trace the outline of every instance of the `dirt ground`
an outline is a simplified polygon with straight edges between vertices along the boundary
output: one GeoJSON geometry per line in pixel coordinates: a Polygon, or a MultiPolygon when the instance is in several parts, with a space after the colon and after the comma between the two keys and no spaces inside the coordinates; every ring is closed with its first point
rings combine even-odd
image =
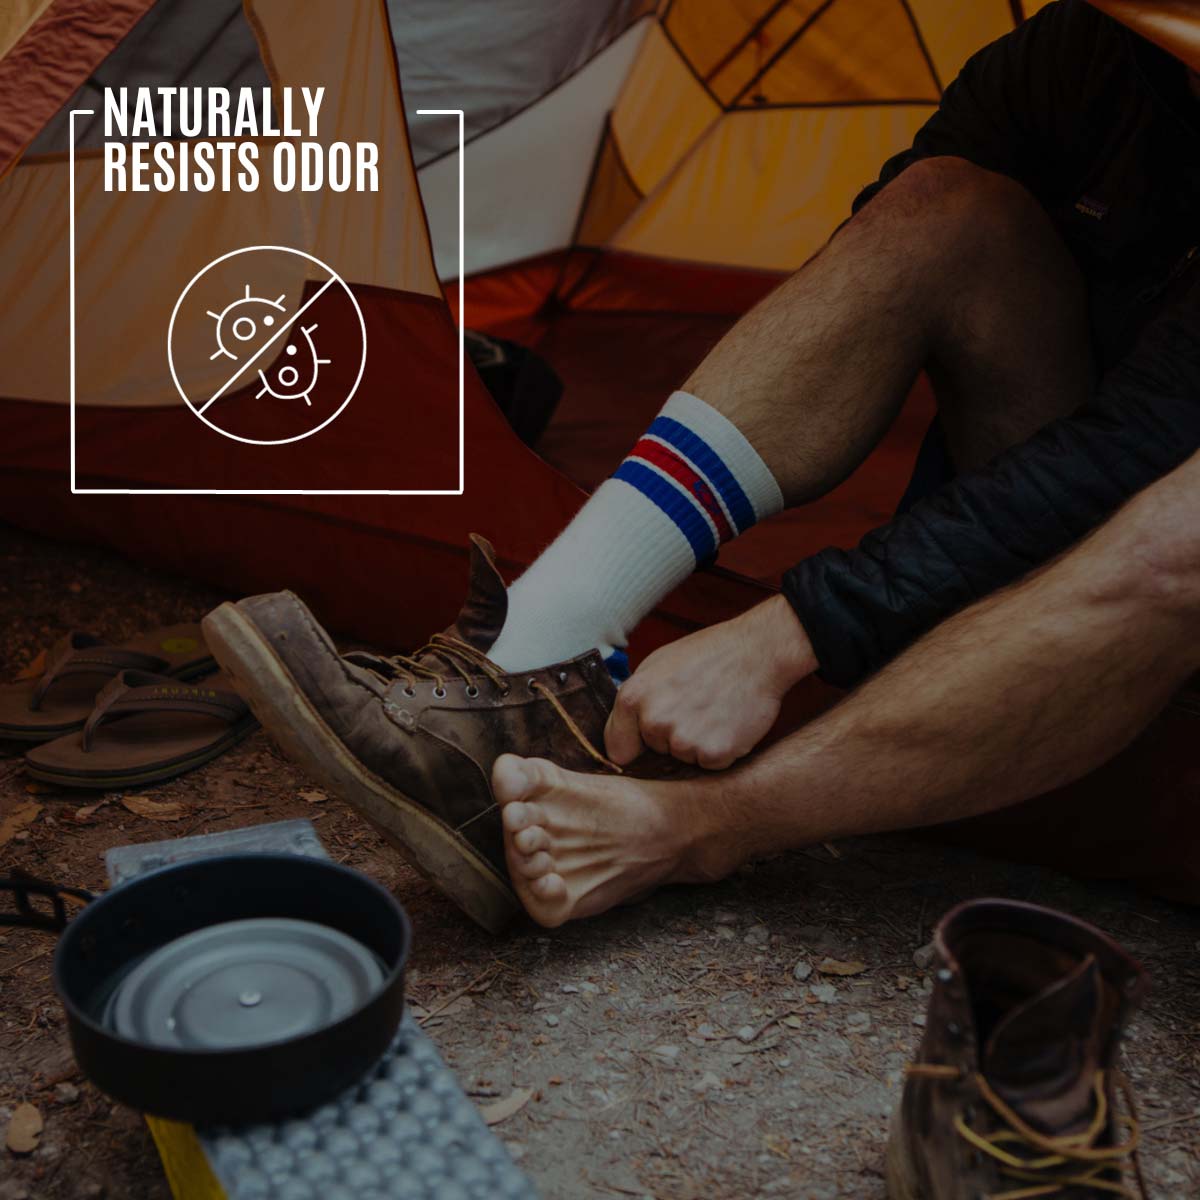
{"type": "MultiPolygon", "coordinates": [[[[0,851],[0,863],[94,890],[104,887],[102,853],[111,846],[302,816],[313,820],[330,853],[394,888],[411,912],[416,940],[408,993],[442,1053],[480,1105],[531,1088],[531,1102],[495,1128],[547,1198],[788,1196],[819,1200],[882,1200],[883,1140],[903,1069],[915,1047],[929,986],[915,957],[942,911],[968,896],[1003,895],[1057,906],[1100,924],[1146,963],[1155,987],[1126,1047],[1146,1129],[1144,1163],[1155,1198],[1200,1196],[1200,916],[1118,887],[1084,885],[1042,870],[993,861],[902,837],[868,839],[781,857],[712,888],[671,890],[643,905],[549,934],[525,923],[498,939],[481,933],[403,864],[342,803],[320,795],[259,733],[218,763],[140,794],[182,806],[172,821],[150,820],[124,808],[121,797],[35,787],[23,776],[19,746],[0,743],[0,820],[33,803],[38,811],[0,851]],[[855,976],[824,976],[813,968],[826,957],[865,965],[855,976]]],[[[138,1115],[110,1103],[76,1074],[49,975],[52,940],[44,934],[0,930],[0,1200],[160,1200],[170,1195],[151,1142],[138,1115]],[[38,1150],[21,1157],[1,1147],[11,1111],[22,1101],[35,1104],[46,1122],[38,1150]]],[[[0,677],[7,678],[67,628],[90,629],[118,639],[154,625],[199,616],[224,596],[93,550],[58,545],[0,526],[0,627],[5,631],[0,677]]]]}

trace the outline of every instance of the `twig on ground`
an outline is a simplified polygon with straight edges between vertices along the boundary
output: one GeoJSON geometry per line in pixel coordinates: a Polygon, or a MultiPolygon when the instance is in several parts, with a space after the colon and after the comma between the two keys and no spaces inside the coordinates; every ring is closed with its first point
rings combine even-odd
{"type": "Polygon", "coordinates": [[[428,1010],[423,1017],[418,1018],[418,1024],[423,1026],[457,1000],[472,991],[490,975],[492,977],[487,980],[489,986],[503,972],[503,967],[492,964],[467,984],[453,992],[436,1006],[428,1010]]]}

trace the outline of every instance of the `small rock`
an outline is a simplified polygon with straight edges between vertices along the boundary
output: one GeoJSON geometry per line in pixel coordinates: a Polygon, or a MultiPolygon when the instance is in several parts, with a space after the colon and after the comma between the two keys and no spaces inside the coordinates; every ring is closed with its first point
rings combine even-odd
{"type": "Polygon", "coordinates": [[[70,1082],[64,1082],[57,1085],[55,1089],[55,1099],[59,1104],[68,1105],[76,1103],[80,1096],[79,1088],[70,1082]]]}
{"type": "Polygon", "coordinates": [[[785,1057],[776,1060],[776,1066],[782,1069],[788,1069],[792,1064],[792,1059],[785,1057]]]}
{"type": "Polygon", "coordinates": [[[505,1144],[509,1154],[514,1162],[520,1161],[526,1152],[526,1148],[523,1144],[510,1142],[505,1144]]]}
{"type": "Polygon", "coordinates": [[[912,1022],[913,1025],[919,1028],[924,1028],[926,1024],[926,1016],[922,1012],[913,1017],[912,1022]]]}
{"type": "Polygon", "coordinates": [[[36,1149],[44,1127],[42,1115],[34,1105],[27,1103],[21,1103],[16,1106],[9,1121],[6,1139],[6,1144],[9,1150],[16,1154],[30,1154],[36,1149]]]}
{"type": "Polygon", "coordinates": [[[747,1043],[755,1039],[757,1031],[755,1027],[750,1025],[745,1025],[738,1029],[736,1035],[740,1041],[747,1043]]]}
{"type": "Polygon", "coordinates": [[[770,938],[770,932],[768,927],[764,925],[758,925],[748,930],[743,939],[745,944],[750,945],[764,945],[768,943],[770,938]]]}
{"type": "Polygon", "coordinates": [[[567,994],[577,994],[580,990],[578,986],[573,984],[565,984],[561,986],[561,992],[567,994]]]}
{"type": "Polygon", "coordinates": [[[813,967],[807,960],[799,960],[793,968],[792,975],[795,980],[802,982],[810,978],[813,972],[813,967]]]}
{"type": "Polygon", "coordinates": [[[654,1047],[651,1052],[660,1057],[669,1061],[678,1058],[681,1049],[678,1046],[665,1044],[654,1047]]]}
{"type": "Polygon", "coordinates": [[[736,935],[734,929],[728,926],[720,925],[715,930],[716,937],[720,940],[733,940],[736,935]]]}
{"type": "Polygon", "coordinates": [[[547,1026],[554,1027],[558,1026],[560,1022],[560,1018],[554,1014],[546,1014],[544,1019],[547,1026]]]}
{"type": "Polygon", "coordinates": [[[698,1026],[696,1030],[697,1035],[704,1039],[715,1039],[718,1035],[716,1029],[710,1024],[705,1023],[698,1026]]]}
{"type": "Polygon", "coordinates": [[[826,1004],[836,1003],[838,995],[836,987],[831,984],[822,983],[822,984],[811,985],[809,989],[810,993],[818,1002],[826,1004]]]}
{"type": "Polygon", "coordinates": [[[714,913],[713,920],[714,924],[719,925],[730,925],[737,923],[737,917],[736,913],[726,910],[718,910],[714,913]]]}
{"type": "Polygon", "coordinates": [[[869,1014],[863,1011],[856,1011],[849,1014],[847,1018],[847,1028],[853,1031],[860,1032],[866,1031],[871,1026],[871,1018],[869,1014]]]}
{"type": "Polygon", "coordinates": [[[597,994],[600,990],[599,986],[589,981],[583,981],[578,986],[580,991],[589,994],[597,994]]]}
{"type": "Polygon", "coordinates": [[[923,971],[928,969],[934,960],[935,954],[935,948],[932,942],[921,947],[914,952],[912,956],[912,960],[914,964],[918,969],[923,971]]]}
{"type": "Polygon", "coordinates": [[[699,1080],[692,1084],[692,1089],[697,1092],[703,1092],[713,1089],[720,1089],[724,1086],[722,1081],[714,1072],[709,1071],[704,1073],[699,1080]]]}

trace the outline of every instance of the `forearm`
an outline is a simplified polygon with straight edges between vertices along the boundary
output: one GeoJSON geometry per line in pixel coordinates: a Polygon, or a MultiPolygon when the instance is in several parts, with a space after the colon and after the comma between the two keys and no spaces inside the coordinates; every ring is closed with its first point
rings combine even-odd
{"type": "Polygon", "coordinates": [[[936,823],[975,815],[1043,793],[1096,767],[1133,739],[1189,675],[1200,668],[1200,541],[1194,516],[1200,491],[1199,455],[1133,501],[1097,533],[1054,564],[945,622],[826,715],[740,769],[707,783],[720,836],[741,841],[742,858],[835,837],[936,823]]]}

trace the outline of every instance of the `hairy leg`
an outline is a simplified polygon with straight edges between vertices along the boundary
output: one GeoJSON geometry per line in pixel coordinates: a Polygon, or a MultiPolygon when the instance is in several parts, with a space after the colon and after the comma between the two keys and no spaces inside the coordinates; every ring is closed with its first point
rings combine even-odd
{"type": "MultiPolygon", "coordinates": [[[[885,188],[835,235],[822,252],[754,309],[714,348],[623,463],[510,589],[508,617],[490,653],[505,670],[519,670],[600,648],[615,674],[625,670],[623,649],[642,618],[721,544],[780,508],[818,499],[852,472],[883,436],[923,366],[934,370],[952,454],[965,467],[1021,439],[1084,399],[1091,376],[1082,289],[1073,263],[1037,202],[1018,184],[954,157],[918,162],[885,188]]],[[[762,730],[748,729],[736,741],[753,745],[762,730]]],[[[708,678],[700,677],[696,694],[710,691],[708,678]]]]}
{"type": "Polygon", "coordinates": [[[1040,206],[1020,185],[959,159],[939,157],[914,164],[844,225],[821,252],[738,323],[688,379],[685,388],[725,414],[762,455],[790,505],[818,498],[850,474],[883,436],[923,366],[932,370],[952,450],[964,469],[1021,440],[1087,398],[1092,374],[1083,289],[1077,269],[1040,206]]]}
{"type": "Polygon", "coordinates": [[[748,859],[831,838],[937,823],[987,812],[1048,791],[1100,765],[1134,738],[1200,664],[1200,532],[1194,519],[1200,487],[1200,454],[1137,497],[1100,530],[1055,563],[945,622],[826,715],[737,769],[684,782],[665,783],[567,773],[545,761],[502,757],[492,779],[504,816],[509,865],[519,894],[531,915],[547,926],[596,913],[664,882],[717,879],[748,859]]]}

